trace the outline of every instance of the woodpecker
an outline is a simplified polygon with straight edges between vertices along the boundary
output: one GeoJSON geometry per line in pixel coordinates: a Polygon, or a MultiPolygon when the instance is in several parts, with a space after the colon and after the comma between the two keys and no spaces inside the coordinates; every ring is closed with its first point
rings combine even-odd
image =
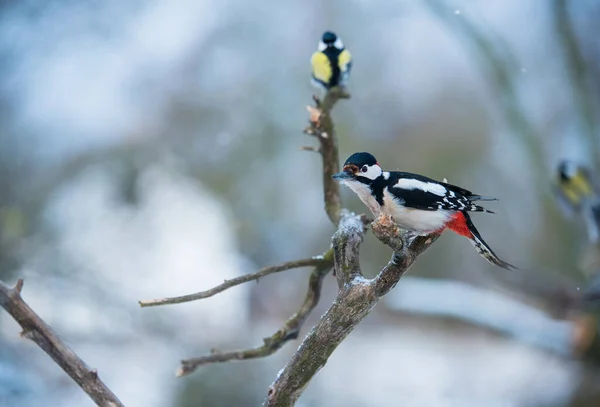
{"type": "Polygon", "coordinates": [[[591,174],[589,169],[572,161],[563,160],[558,165],[554,189],[555,195],[561,208],[566,215],[571,216],[576,213],[581,214],[586,224],[589,240],[592,242],[598,242],[600,234],[600,198],[593,182],[591,174]]]}
{"type": "Polygon", "coordinates": [[[316,86],[327,90],[335,86],[344,86],[349,78],[352,65],[352,58],[350,52],[344,48],[342,40],[333,32],[328,31],[323,34],[318,46],[318,50],[311,56],[312,75],[311,82],[316,86]]]}
{"type": "Polygon", "coordinates": [[[471,220],[468,212],[492,212],[474,203],[474,201],[492,201],[498,199],[475,194],[463,188],[413,173],[394,171],[383,171],[374,156],[366,152],[357,152],[349,157],[344,164],[343,171],[332,176],[353,190],[376,217],[383,214],[390,215],[398,226],[417,235],[440,234],[447,229],[469,239],[479,254],[489,262],[505,269],[517,268],[500,259],[483,239],[471,220]]]}

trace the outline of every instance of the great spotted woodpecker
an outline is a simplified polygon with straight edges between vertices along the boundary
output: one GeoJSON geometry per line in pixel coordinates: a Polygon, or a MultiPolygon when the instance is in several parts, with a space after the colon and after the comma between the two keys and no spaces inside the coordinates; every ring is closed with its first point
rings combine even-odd
{"type": "Polygon", "coordinates": [[[352,155],[346,160],[342,172],[333,175],[333,177],[346,185],[355,192],[376,218],[382,214],[390,215],[400,227],[418,235],[427,235],[433,233],[442,233],[446,228],[468,238],[480,255],[493,264],[506,269],[516,268],[499,258],[483,239],[471,220],[468,212],[492,212],[472,202],[477,201],[490,201],[498,199],[479,195],[457,186],[437,181],[421,175],[404,172],[389,172],[383,171],[374,156],[366,152],[359,152],[352,155]]]}

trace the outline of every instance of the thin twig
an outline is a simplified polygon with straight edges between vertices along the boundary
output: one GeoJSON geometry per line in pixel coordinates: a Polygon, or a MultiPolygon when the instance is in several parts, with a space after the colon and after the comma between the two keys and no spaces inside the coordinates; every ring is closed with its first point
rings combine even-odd
{"type": "Polygon", "coordinates": [[[244,275],[230,280],[226,280],[221,284],[211,289],[187,295],[174,297],[150,300],[140,300],[138,304],[142,307],[147,307],[183,303],[211,297],[230,288],[250,281],[257,280],[268,275],[286,270],[311,266],[318,266],[329,263],[326,261],[327,253],[323,255],[299,260],[291,261],[277,265],[268,266],[254,273],[244,275]]]}
{"type": "Polygon", "coordinates": [[[312,146],[302,146],[298,148],[300,149],[298,150],[303,151],[319,153],[320,154],[321,152],[319,148],[312,146]]]}
{"type": "Polygon", "coordinates": [[[329,90],[322,101],[316,96],[312,96],[316,107],[308,106],[307,108],[310,116],[309,120],[310,126],[303,131],[307,134],[316,136],[320,144],[320,150],[323,161],[323,182],[325,206],[326,213],[332,222],[336,225],[339,223],[341,207],[339,184],[330,177],[339,171],[340,165],[337,139],[334,124],[331,118],[331,111],[337,102],[341,99],[346,99],[350,98],[350,94],[342,87],[336,87],[329,90]]]}
{"type": "Polygon", "coordinates": [[[271,336],[263,339],[264,344],[258,347],[244,350],[221,353],[217,351],[209,355],[190,359],[182,360],[182,365],[177,372],[177,376],[183,376],[193,372],[200,366],[215,363],[225,362],[235,360],[242,360],[265,357],[274,353],[290,340],[297,339],[300,330],[307,317],[317,304],[320,298],[322,282],[325,276],[333,266],[333,250],[329,250],[323,257],[323,262],[317,265],[311,274],[309,281],[307,294],[303,303],[297,312],[285,322],[285,324],[275,333],[271,336]]]}
{"type": "Polygon", "coordinates": [[[24,301],[20,295],[23,285],[23,280],[19,279],[13,289],[0,280],[0,304],[17,322],[23,329],[21,336],[30,339],[49,355],[90,397],[99,407],[124,407],[123,405],[106,385],[100,380],[96,369],[90,369],[60,338],[24,301]]]}

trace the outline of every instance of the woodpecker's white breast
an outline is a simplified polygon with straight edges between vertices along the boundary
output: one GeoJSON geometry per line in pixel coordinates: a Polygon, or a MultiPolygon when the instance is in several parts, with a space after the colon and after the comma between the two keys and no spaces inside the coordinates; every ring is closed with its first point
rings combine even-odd
{"type": "Polygon", "coordinates": [[[379,204],[373,195],[372,196],[371,188],[367,185],[358,181],[344,181],[344,184],[354,191],[358,196],[363,203],[369,208],[375,217],[378,217],[381,213],[381,208],[379,204]]]}
{"type": "Polygon", "coordinates": [[[404,207],[404,203],[390,194],[387,189],[384,189],[383,206],[383,212],[393,217],[395,221],[401,228],[415,232],[421,235],[426,235],[439,230],[444,227],[454,213],[454,211],[444,210],[423,210],[404,207]]]}

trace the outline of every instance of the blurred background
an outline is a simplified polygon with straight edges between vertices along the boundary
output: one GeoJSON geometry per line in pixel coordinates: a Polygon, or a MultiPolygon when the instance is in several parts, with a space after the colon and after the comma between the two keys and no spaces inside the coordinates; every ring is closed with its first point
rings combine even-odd
{"type": "MultiPolygon", "coordinates": [[[[24,299],[76,350],[128,407],[257,406],[264,399],[268,386],[300,343],[294,340],[271,358],[204,367],[184,379],[173,376],[180,359],[206,354],[212,347],[226,350],[256,346],[278,329],[303,301],[310,269],[287,271],[201,301],[141,310],[136,301],[199,291],[270,264],[315,255],[327,249],[334,230],[323,209],[320,156],[297,149],[317,142],[302,133],[314,90],[309,83],[309,59],[323,31],[330,29],[339,34],[354,58],[349,101],[340,101],[334,112],[342,160],[355,151],[370,150],[384,167],[420,173],[501,199],[487,205],[496,215],[474,215],[479,230],[501,258],[523,269],[510,272],[486,264],[466,240],[448,233],[423,255],[407,276],[336,351],[296,405],[303,407],[458,406],[600,406],[598,307],[582,298],[598,281],[597,243],[587,235],[584,215],[561,210],[555,191],[558,163],[569,158],[595,173],[600,160],[599,109],[600,87],[600,3],[593,0],[333,1],[248,2],[236,0],[22,1],[0,0],[0,278],[8,284],[25,277],[24,299]]],[[[5,312],[0,312],[0,406],[92,406],[91,400],[35,345],[18,337],[19,327],[5,312]]],[[[390,250],[369,233],[361,250],[364,274],[372,276],[389,260],[390,250]]],[[[302,338],[336,297],[336,280],[327,276],[320,304],[302,329],[302,338]]],[[[351,191],[343,189],[343,203],[354,211],[366,211],[351,191]]]]}

